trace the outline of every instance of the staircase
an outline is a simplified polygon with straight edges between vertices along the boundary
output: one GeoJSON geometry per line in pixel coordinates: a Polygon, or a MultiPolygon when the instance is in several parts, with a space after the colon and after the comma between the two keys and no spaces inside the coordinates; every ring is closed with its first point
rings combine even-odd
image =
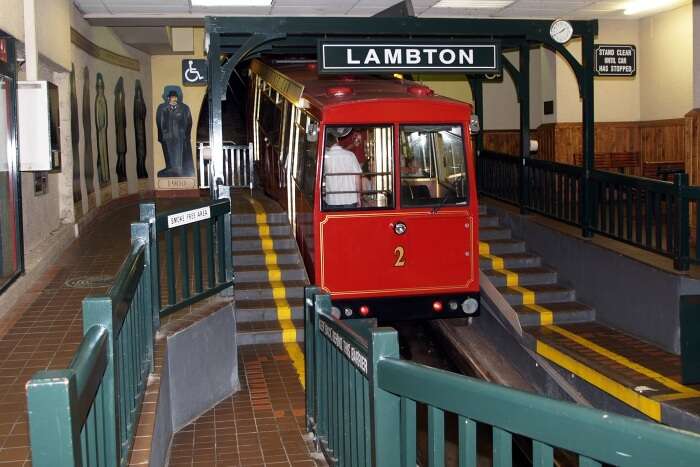
{"type": "Polygon", "coordinates": [[[541,257],[528,251],[524,241],[512,238],[511,229],[501,225],[498,217],[489,213],[483,204],[480,208],[480,268],[516,312],[522,327],[594,321],[595,317],[595,309],[576,300],[576,292],[571,286],[561,283],[556,270],[544,265],[541,257]]]}
{"type": "Polygon", "coordinates": [[[255,213],[235,213],[232,217],[232,249],[235,280],[235,296],[238,345],[267,344],[303,341],[303,304],[304,288],[309,282],[285,212],[259,212],[255,213]]]}

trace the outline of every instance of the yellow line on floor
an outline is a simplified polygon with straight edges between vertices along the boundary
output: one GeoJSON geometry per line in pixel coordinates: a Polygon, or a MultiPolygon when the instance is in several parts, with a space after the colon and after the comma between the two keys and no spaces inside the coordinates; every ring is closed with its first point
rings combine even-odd
{"type": "MultiPolygon", "coordinates": [[[[623,356],[609,350],[595,343],[572,332],[555,325],[548,326],[549,329],[590,350],[653,380],[664,386],[677,392],[678,393],[696,397],[700,396],[700,391],[689,387],[675,381],[655,371],[645,367],[623,356]]],[[[665,396],[656,396],[660,398],[665,396]]]]}
{"type": "Polygon", "coordinates": [[[279,267],[273,241],[270,235],[270,231],[266,211],[260,202],[252,198],[248,198],[256,213],[256,221],[264,255],[268,274],[268,278],[272,291],[277,313],[277,318],[282,334],[282,341],[296,371],[301,384],[305,388],[305,369],[304,356],[300,346],[297,341],[297,331],[292,320],[292,309],[286,298],[286,288],[281,279],[281,271],[279,267]]]}
{"type": "Polygon", "coordinates": [[[638,393],[632,389],[625,386],[598,372],[542,342],[537,340],[536,347],[537,353],[585,380],[588,382],[643,413],[654,420],[661,421],[661,407],[660,403],[638,393]]]}

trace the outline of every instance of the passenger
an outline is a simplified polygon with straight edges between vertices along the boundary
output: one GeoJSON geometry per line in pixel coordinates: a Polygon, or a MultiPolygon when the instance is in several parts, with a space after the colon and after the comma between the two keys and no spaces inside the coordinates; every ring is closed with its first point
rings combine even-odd
{"type": "Polygon", "coordinates": [[[361,180],[362,169],[354,153],[343,148],[338,143],[338,137],[329,131],[326,135],[326,150],[324,158],[325,202],[327,206],[339,209],[350,209],[359,207],[359,193],[361,186],[361,180]]]}

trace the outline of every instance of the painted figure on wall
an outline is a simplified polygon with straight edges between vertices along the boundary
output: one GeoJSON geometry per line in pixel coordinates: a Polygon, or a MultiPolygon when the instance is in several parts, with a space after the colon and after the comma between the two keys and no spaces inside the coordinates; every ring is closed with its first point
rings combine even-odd
{"type": "Polygon", "coordinates": [[[182,102],[182,91],[179,86],[171,86],[164,87],[163,100],[165,101],[158,106],[156,115],[158,134],[158,140],[162,146],[166,167],[157,173],[159,177],[171,177],[194,176],[191,142],[190,138],[192,123],[190,108],[182,102]]]}
{"type": "Polygon", "coordinates": [[[100,186],[105,186],[109,184],[110,178],[107,129],[108,127],[108,117],[107,104],[104,92],[104,81],[101,73],[97,73],[96,78],[96,91],[97,93],[95,101],[95,119],[97,142],[97,167],[100,186]]]}
{"type": "MultiPolygon", "coordinates": [[[[74,203],[79,203],[82,198],[80,179],[81,179],[81,172],[79,152],[80,130],[76,85],[75,68],[71,63],[70,82],[70,95],[71,117],[71,138],[73,158],[73,199],[74,203]]],[[[80,217],[82,210],[78,211],[76,205],[76,219],[80,217]]]]}
{"type": "Polygon", "coordinates": [[[117,157],[116,170],[118,182],[122,182],[127,180],[126,167],[126,154],[127,150],[126,129],[126,118],[125,99],[123,78],[119,76],[114,92],[115,96],[114,105],[115,131],[116,137],[116,147],[117,157]]]}
{"type": "Polygon", "coordinates": [[[135,143],[136,147],[135,149],[137,160],[137,175],[139,179],[148,178],[148,173],[146,167],[147,144],[146,141],[146,129],[145,122],[147,111],[140,80],[135,80],[135,91],[133,108],[134,120],[135,143]]]}
{"type": "Polygon", "coordinates": [[[89,194],[94,192],[94,170],[93,159],[92,136],[91,104],[90,87],[90,73],[87,65],[83,71],[84,76],[83,79],[82,117],[83,127],[84,158],[84,174],[87,192],[89,194]]]}

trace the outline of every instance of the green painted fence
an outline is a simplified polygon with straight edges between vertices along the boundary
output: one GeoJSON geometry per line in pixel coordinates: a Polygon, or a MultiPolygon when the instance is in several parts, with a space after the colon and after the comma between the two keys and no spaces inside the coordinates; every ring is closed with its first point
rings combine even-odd
{"type": "Polygon", "coordinates": [[[131,227],[132,246],[129,255],[121,266],[113,285],[106,295],[86,297],[83,302],[83,319],[84,337],[69,367],[63,370],[45,371],[35,374],[26,386],[32,462],[35,467],[102,466],[126,466],[134,437],[148,378],[153,362],[153,349],[158,310],[153,307],[149,224],[135,222],[131,227]]]}
{"type": "Polygon", "coordinates": [[[233,284],[233,272],[231,248],[231,221],[230,192],[228,186],[218,186],[219,199],[156,215],[154,203],[143,203],[140,207],[140,220],[153,225],[151,243],[151,253],[154,259],[153,281],[156,285],[153,297],[154,305],[163,316],[212,295],[230,288],[233,284]],[[161,277],[161,267],[165,268],[164,281],[161,277]]]}
{"type": "Polygon", "coordinates": [[[477,179],[480,193],[520,207],[522,212],[533,212],[581,227],[585,236],[600,234],[673,259],[675,269],[688,270],[690,263],[700,263],[700,248],[691,254],[691,239],[700,239],[700,222],[696,221],[694,227],[690,221],[692,212],[696,219],[700,219],[700,187],[689,186],[687,174],[676,174],[673,182],[663,181],[594,170],[587,175],[582,167],[483,151],[477,159],[477,179]],[[585,189],[589,189],[589,197],[582,196],[585,189]]]}
{"type": "Polygon", "coordinates": [[[492,439],[491,463],[495,467],[513,466],[513,437],[518,436],[531,442],[532,464],[539,467],[554,466],[554,449],[561,449],[578,458],[580,467],[599,467],[603,465],[648,467],[697,466],[700,458],[700,436],[644,421],[608,413],[515,390],[403,360],[399,357],[398,336],[394,329],[376,327],[373,320],[337,320],[333,317],[330,297],[311,286],[305,292],[306,350],[307,427],[331,464],[337,466],[415,467],[417,463],[417,406],[426,406],[426,458],[428,467],[445,466],[445,413],[456,414],[458,466],[477,467],[477,430],[480,425],[491,427],[492,439]]]}

